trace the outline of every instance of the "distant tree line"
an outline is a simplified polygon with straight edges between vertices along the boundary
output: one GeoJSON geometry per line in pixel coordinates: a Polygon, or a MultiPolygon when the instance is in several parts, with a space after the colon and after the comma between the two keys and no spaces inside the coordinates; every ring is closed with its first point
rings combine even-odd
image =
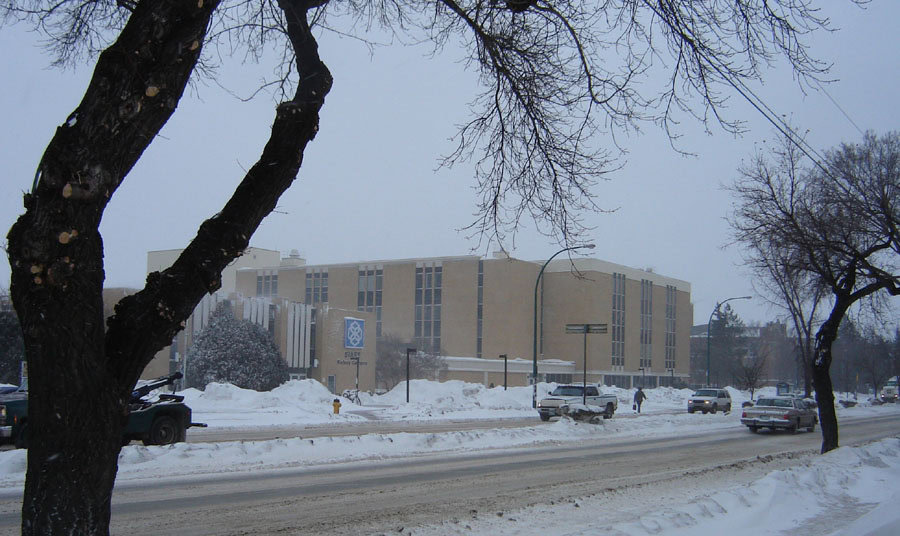
{"type": "Polygon", "coordinates": [[[849,393],[877,393],[888,379],[900,373],[900,328],[896,329],[892,337],[885,335],[871,326],[859,327],[853,320],[847,319],[841,325],[833,347],[834,359],[834,377],[835,391],[849,393]]]}

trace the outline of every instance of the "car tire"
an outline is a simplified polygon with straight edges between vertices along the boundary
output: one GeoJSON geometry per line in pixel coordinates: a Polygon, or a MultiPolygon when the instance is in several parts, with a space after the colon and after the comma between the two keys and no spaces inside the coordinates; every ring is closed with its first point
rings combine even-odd
{"type": "Polygon", "coordinates": [[[797,433],[799,429],[798,424],[800,423],[793,423],[792,425],[787,428],[787,431],[792,434],[796,434],[797,433]]]}
{"type": "Polygon", "coordinates": [[[608,403],[606,407],[606,409],[603,415],[603,419],[608,419],[612,417],[614,413],[615,409],[612,403],[608,403]]]}
{"type": "Polygon", "coordinates": [[[730,413],[732,409],[732,407],[730,403],[729,403],[726,408],[725,411],[726,413],[730,413]]]}
{"type": "Polygon", "coordinates": [[[688,409],[688,413],[692,414],[696,411],[693,409],[688,409]]]}
{"type": "Polygon", "coordinates": [[[147,438],[143,441],[145,445],[163,445],[175,443],[179,439],[180,434],[176,420],[170,416],[163,415],[155,418],[150,428],[147,438]]]}
{"type": "Polygon", "coordinates": [[[712,409],[711,407],[710,413],[715,414],[717,413],[718,408],[716,404],[713,404],[712,409]]]}
{"type": "Polygon", "coordinates": [[[539,416],[540,416],[541,421],[549,421],[550,417],[548,414],[541,413],[539,416]]]}
{"type": "Polygon", "coordinates": [[[758,431],[758,427],[756,426],[750,426],[748,427],[751,433],[757,433],[758,431]]]}

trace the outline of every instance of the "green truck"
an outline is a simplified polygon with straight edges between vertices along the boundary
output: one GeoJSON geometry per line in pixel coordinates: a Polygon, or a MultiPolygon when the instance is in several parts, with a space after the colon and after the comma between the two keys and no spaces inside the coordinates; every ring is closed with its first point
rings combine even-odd
{"type": "MultiPolygon", "coordinates": [[[[183,403],[183,396],[165,393],[159,395],[153,400],[147,398],[152,391],[170,385],[183,376],[179,371],[171,375],[162,377],[137,387],[132,393],[128,407],[129,413],[123,437],[123,445],[127,445],[133,440],[140,440],[146,445],[164,445],[185,441],[187,427],[206,427],[206,424],[192,422],[192,410],[183,403]]],[[[18,448],[27,448],[29,438],[27,384],[13,393],[0,396],[0,441],[13,443],[18,448]]]]}

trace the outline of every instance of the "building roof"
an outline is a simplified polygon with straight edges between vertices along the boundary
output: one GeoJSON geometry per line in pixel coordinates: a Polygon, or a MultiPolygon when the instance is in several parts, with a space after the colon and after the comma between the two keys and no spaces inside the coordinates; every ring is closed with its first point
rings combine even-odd
{"type": "MultiPolygon", "coordinates": [[[[667,286],[673,286],[679,290],[690,293],[691,289],[690,283],[679,279],[598,259],[588,258],[571,259],[554,259],[547,266],[544,272],[563,272],[578,271],[582,272],[621,273],[631,280],[651,280],[655,285],[667,286]]],[[[412,263],[469,260],[493,260],[508,259],[514,261],[531,263],[540,266],[547,261],[530,261],[504,256],[500,257],[496,255],[492,258],[473,255],[463,255],[459,256],[449,256],[395,259],[365,260],[350,262],[291,265],[282,264],[278,266],[254,268],[250,267],[237,269],[238,271],[264,269],[295,270],[305,270],[309,268],[340,267],[349,266],[374,265],[407,264],[412,263]]]]}
{"type": "MultiPolygon", "coordinates": [[[[619,273],[623,274],[630,280],[648,280],[657,285],[666,286],[673,286],[679,290],[691,293],[691,284],[686,281],[661,275],[651,271],[634,268],[594,258],[553,259],[547,266],[544,272],[563,272],[578,271],[582,272],[619,273]]],[[[541,264],[547,261],[529,261],[541,264]]]]}

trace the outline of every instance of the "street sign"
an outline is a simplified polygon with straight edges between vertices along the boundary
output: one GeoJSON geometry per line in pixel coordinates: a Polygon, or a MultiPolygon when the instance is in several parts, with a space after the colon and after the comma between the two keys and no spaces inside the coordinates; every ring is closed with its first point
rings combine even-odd
{"type": "Polygon", "coordinates": [[[607,323],[597,323],[595,324],[566,324],[566,333],[574,334],[595,333],[603,334],[607,332],[607,323]]]}

